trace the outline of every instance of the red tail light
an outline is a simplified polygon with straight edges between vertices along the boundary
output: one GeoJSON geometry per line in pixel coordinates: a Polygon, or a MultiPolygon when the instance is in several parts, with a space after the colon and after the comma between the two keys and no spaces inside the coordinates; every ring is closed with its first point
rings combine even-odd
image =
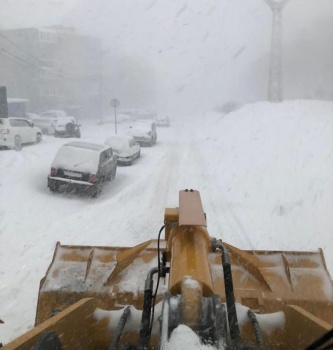
{"type": "Polygon", "coordinates": [[[97,181],[97,176],[94,174],[90,174],[89,182],[94,183],[97,181]]]}
{"type": "Polygon", "coordinates": [[[55,176],[57,172],[56,168],[51,167],[51,176],[55,176]]]}

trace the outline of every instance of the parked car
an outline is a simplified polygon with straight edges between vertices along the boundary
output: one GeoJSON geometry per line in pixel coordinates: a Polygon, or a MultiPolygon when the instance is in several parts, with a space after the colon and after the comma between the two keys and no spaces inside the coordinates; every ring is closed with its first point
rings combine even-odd
{"type": "Polygon", "coordinates": [[[20,150],[23,144],[32,143],[38,143],[42,141],[42,134],[41,129],[35,126],[33,122],[23,118],[0,118],[0,146],[20,150]]]}
{"type": "Polygon", "coordinates": [[[129,135],[133,137],[140,145],[140,146],[145,145],[152,146],[156,143],[157,139],[157,135],[156,126],[155,122],[150,120],[139,120],[134,123],[131,123],[129,127],[129,135]]]}
{"type": "Polygon", "coordinates": [[[47,110],[49,111],[42,112],[40,115],[40,117],[51,117],[55,122],[59,117],[63,117],[67,116],[67,113],[65,111],[61,110],[47,110]]]}
{"type": "Polygon", "coordinates": [[[47,116],[41,117],[39,115],[32,113],[25,113],[26,119],[27,119],[33,122],[35,126],[40,128],[43,134],[49,135],[54,134],[54,127],[55,123],[51,117],[45,117],[47,116]]]}
{"type": "Polygon", "coordinates": [[[140,157],[141,149],[140,145],[136,142],[134,138],[130,136],[125,136],[115,135],[108,138],[104,143],[111,146],[114,154],[117,158],[117,163],[121,163],[125,164],[132,165],[134,160],[140,157]]]}
{"type": "Polygon", "coordinates": [[[110,181],[115,178],[117,166],[117,161],[113,154],[111,146],[79,141],[73,141],[60,147],[52,163],[50,173],[48,176],[48,186],[51,191],[55,192],[59,190],[60,186],[64,185],[69,190],[73,189],[86,192],[95,198],[101,193],[104,181],[110,181]]]}
{"type": "Polygon", "coordinates": [[[74,117],[70,116],[66,116],[62,117],[59,117],[55,125],[55,129],[54,136],[57,137],[74,137],[79,138],[81,137],[80,126],[74,117]]]}
{"type": "Polygon", "coordinates": [[[168,116],[164,116],[160,115],[155,119],[156,126],[161,127],[169,127],[170,125],[170,120],[168,116]]]}

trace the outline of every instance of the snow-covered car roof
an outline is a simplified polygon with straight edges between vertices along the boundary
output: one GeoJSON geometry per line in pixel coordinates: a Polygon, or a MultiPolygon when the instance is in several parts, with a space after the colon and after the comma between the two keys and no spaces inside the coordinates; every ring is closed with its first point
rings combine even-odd
{"type": "Polygon", "coordinates": [[[25,115],[27,120],[28,119],[30,120],[37,119],[39,118],[39,115],[35,113],[26,112],[25,115]]]}
{"type": "Polygon", "coordinates": [[[47,110],[49,111],[45,111],[40,114],[41,116],[48,115],[48,114],[53,116],[56,115],[59,117],[63,116],[67,116],[67,113],[65,111],[61,110],[47,110]]]}
{"type": "Polygon", "coordinates": [[[71,116],[62,116],[58,118],[57,119],[57,124],[63,124],[72,123],[76,123],[76,121],[75,117],[71,116]]]}
{"type": "Polygon", "coordinates": [[[129,129],[133,131],[135,130],[138,131],[147,131],[147,132],[152,130],[153,121],[152,123],[152,121],[140,120],[141,121],[137,121],[131,124],[130,123],[129,129]]]}
{"type": "Polygon", "coordinates": [[[130,148],[129,147],[129,144],[131,140],[135,140],[134,139],[132,136],[120,135],[114,135],[105,140],[105,144],[106,144],[112,147],[112,149],[119,152],[119,151],[130,148]]]}
{"type": "Polygon", "coordinates": [[[111,147],[105,145],[79,141],[74,141],[64,145],[60,147],[52,163],[52,167],[59,168],[74,170],[78,171],[85,172],[93,173],[97,171],[99,163],[100,156],[100,152],[101,152],[111,147]]]}
{"type": "Polygon", "coordinates": [[[135,124],[143,124],[150,125],[154,124],[154,120],[148,119],[139,119],[135,121],[135,124]]]}
{"type": "Polygon", "coordinates": [[[14,120],[24,120],[30,123],[31,125],[32,120],[27,119],[29,118],[13,117],[9,117],[7,118],[0,118],[2,119],[9,120],[7,121],[14,120]]]}
{"type": "Polygon", "coordinates": [[[111,147],[108,146],[108,145],[90,142],[78,141],[73,141],[68,143],[63,145],[63,146],[70,147],[88,149],[94,151],[96,151],[101,152],[111,147]]]}

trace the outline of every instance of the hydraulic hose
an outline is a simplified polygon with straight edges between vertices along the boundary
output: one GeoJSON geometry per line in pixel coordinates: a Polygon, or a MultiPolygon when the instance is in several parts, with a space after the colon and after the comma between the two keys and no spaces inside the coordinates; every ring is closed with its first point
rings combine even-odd
{"type": "Polygon", "coordinates": [[[264,350],[264,345],[260,327],[259,323],[253,311],[249,309],[248,312],[248,316],[252,324],[255,335],[256,340],[257,344],[257,349],[260,350],[264,350]]]}
{"type": "Polygon", "coordinates": [[[159,267],[154,267],[156,268],[151,269],[148,274],[145,283],[144,300],[142,314],[140,329],[139,344],[139,349],[146,349],[148,346],[150,337],[151,321],[151,309],[152,305],[153,285],[153,275],[159,272],[159,267]]]}
{"type": "Polygon", "coordinates": [[[112,341],[110,345],[108,350],[117,350],[118,344],[122,333],[130,313],[130,306],[127,306],[124,310],[122,315],[118,323],[115,331],[113,334],[112,341]]]}
{"type": "Polygon", "coordinates": [[[234,293],[232,276],[230,258],[228,250],[224,246],[223,244],[219,243],[215,246],[220,249],[222,253],[222,264],[224,276],[225,290],[227,309],[227,313],[230,331],[231,338],[233,342],[236,347],[241,345],[241,338],[236,309],[234,293]]]}
{"type": "Polygon", "coordinates": [[[322,347],[323,345],[333,338],[333,329],[332,329],[326,333],[321,337],[318,339],[313,343],[306,348],[306,350],[315,350],[320,348],[323,349],[332,349],[332,344],[328,345],[329,346],[322,347]]]}

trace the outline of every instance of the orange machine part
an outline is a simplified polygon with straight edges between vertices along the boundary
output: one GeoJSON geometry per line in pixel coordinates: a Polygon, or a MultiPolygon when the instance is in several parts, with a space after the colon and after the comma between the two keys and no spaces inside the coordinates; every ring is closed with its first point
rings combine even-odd
{"type": "Polygon", "coordinates": [[[170,232],[168,243],[168,248],[170,259],[170,264],[172,268],[170,271],[169,286],[169,290],[172,295],[181,294],[181,284],[184,276],[190,276],[202,285],[203,295],[205,297],[213,296],[213,285],[209,263],[207,257],[210,251],[210,239],[207,231],[204,227],[196,226],[185,226],[183,227],[173,227],[170,232]]]}

